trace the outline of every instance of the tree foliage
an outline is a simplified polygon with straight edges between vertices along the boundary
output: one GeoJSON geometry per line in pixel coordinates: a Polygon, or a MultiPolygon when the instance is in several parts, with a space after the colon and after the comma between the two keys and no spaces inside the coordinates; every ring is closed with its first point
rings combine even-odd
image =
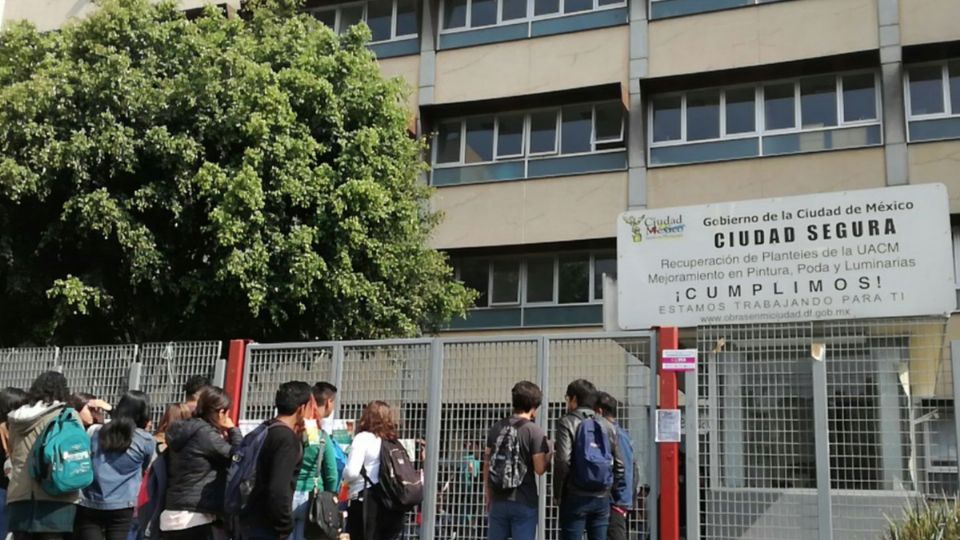
{"type": "Polygon", "coordinates": [[[171,3],[153,5],[144,0],[104,0],[95,14],[55,32],[43,33],[23,22],[0,33],[0,344],[246,337],[259,339],[364,338],[414,335],[433,328],[466,309],[472,294],[453,278],[445,257],[426,243],[439,218],[428,210],[429,191],[420,181],[423,143],[408,136],[403,82],[383,79],[365,43],[370,33],[362,24],[340,37],[307,15],[298,15],[292,0],[263,1],[242,18],[227,18],[211,7],[199,19],[189,20],[171,3]]]}

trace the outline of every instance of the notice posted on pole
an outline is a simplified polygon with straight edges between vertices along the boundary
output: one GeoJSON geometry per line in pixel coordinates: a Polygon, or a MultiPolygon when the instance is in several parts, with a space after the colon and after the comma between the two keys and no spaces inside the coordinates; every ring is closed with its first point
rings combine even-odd
{"type": "Polygon", "coordinates": [[[656,433],[655,441],[659,443],[677,443],[681,442],[681,411],[678,409],[658,409],[656,416],[656,433]]]}
{"type": "Polygon", "coordinates": [[[698,350],[696,349],[667,349],[663,351],[661,367],[664,371],[681,372],[696,371],[698,350]]]}

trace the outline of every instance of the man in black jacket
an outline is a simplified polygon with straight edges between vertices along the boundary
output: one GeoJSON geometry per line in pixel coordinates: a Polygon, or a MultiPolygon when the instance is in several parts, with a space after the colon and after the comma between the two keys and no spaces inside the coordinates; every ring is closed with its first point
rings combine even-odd
{"type": "Polygon", "coordinates": [[[607,540],[611,499],[611,489],[591,490],[579,486],[574,482],[572,469],[577,432],[582,422],[588,418],[594,418],[602,428],[613,457],[613,485],[617,485],[623,478],[625,470],[615,427],[595,412],[597,392],[593,384],[582,378],[569,383],[566,393],[567,413],[557,422],[554,465],[554,498],[559,507],[560,540],[581,540],[585,530],[589,540],[607,540]]]}
{"type": "Polygon", "coordinates": [[[301,437],[298,433],[303,421],[312,393],[310,385],[299,380],[282,384],[276,393],[275,402],[278,416],[273,420],[258,457],[255,483],[241,520],[243,540],[275,540],[288,537],[293,530],[292,503],[296,481],[302,458],[302,448],[301,437]]]}

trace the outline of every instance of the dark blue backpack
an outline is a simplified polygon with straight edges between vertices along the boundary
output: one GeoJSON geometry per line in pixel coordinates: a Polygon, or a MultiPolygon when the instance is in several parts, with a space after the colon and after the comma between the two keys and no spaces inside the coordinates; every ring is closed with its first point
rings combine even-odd
{"type": "Polygon", "coordinates": [[[591,416],[582,420],[576,432],[571,460],[572,474],[572,480],[575,486],[584,491],[591,492],[598,492],[609,490],[613,485],[613,458],[611,445],[601,423],[591,416]]]}
{"type": "Polygon", "coordinates": [[[241,514],[246,507],[256,482],[257,465],[260,452],[270,430],[276,428],[290,429],[281,422],[264,422],[244,437],[243,442],[232,454],[230,466],[228,470],[224,502],[224,512],[231,521],[238,520],[241,514]]]}

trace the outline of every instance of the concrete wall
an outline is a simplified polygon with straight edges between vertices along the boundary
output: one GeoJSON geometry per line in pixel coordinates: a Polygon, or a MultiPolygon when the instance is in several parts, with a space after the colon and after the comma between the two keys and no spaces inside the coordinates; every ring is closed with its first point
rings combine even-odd
{"type": "MultiPolygon", "coordinates": [[[[5,8],[2,13],[2,22],[4,27],[12,21],[29,20],[42,31],[57,29],[69,20],[75,18],[89,15],[95,8],[91,0],[5,0],[5,8]]],[[[222,4],[226,3],[238,8],[241,0],[179,0],[179,4],[185,9],[197,8],[209,3],[222,4]]]]}
{"type": "Polygon", "coordinates": [[[418,96],[417,90],[419,82],[420,56],[415,55],[378,60],[382,75],[389,78],[400,77],[406,81],[408,89],[407,105],[412,115],[416,115],[416,111],[418,111],[418,96]]]}
{"type": "Polygon", "coordinates": [[[935,42],[960,40],[960,3],[956,0],[900,0],[900,14],[901,44],[906,45],[935,42]]]}
{"type": "Polygon", "coordinates": [[[731,162],[650,169],[648,173],[648,195],[651,208],[657,208],[775,197],[824,192],[883,187],[885,183],[883,148],[871,148],[855,150],[822,152],[814,155],[801,155],[740,160],[731,162]]]}
{"type": "Polygon", "coordinates": [[[920,143],[910,144],[908,148],[909,162],[909,171],[911,183],[943,183],[947,186],[950,199],[950,213],[960,213],[960,141],[945,141],[943,142],[920,143]]]}
{"type": "Polygon", "coordinates": [[[433,246],[442,249],[490,246],[530,244],[603,238],[611,238],[616,235],[615,216],[626,208],[627,186],[627,172],[458,186],[438,188],[432,199],[433,209],[445,212],[445,218],[435,231],[431,242],[433,246]]]}
{"type": "Polygon", "coordinates": [[[628,26],[610,28],[438,52],[437,56],[435,98],[436,103],[449,103],[528,94],[583,87],[614,82],[626,83],[628,62],[628,26]]]}
{"type": "Polygon", "coordinates": [[[736,68],[824,56],[878,48],[877,0],[799,0],[671,19],[652,21],[649,25],[649,77],[655,77],[736,68]]]}

